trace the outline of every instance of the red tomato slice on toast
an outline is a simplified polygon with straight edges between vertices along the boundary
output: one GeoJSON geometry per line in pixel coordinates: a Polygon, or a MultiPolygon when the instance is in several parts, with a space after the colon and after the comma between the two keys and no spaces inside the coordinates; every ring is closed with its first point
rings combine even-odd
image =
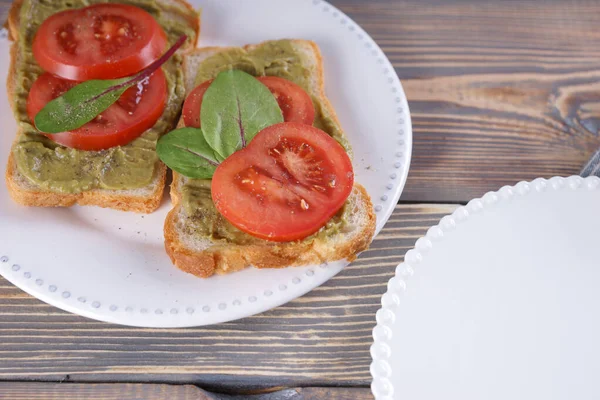
{"type": "MultiPolygon", "coordinates": [[[[312,125],[315,117],[315,111],[314,106],[310,97],[301,87],[292,82],[282,78],[269,76],[256,78],[272,92],[278,103],[282,111],[285,122],[294,122],[312,125]]],[[[182,113],[184,118],[184,122],[187,127],[200,127],[200,113],[202,101],[204,94],[212,82],[212,80],[203,83],[195,88],[188,96],[185,101],[182,113]]]]}
{"type": "Polygon", "coordinates": [[[33,42],[33,54],[36,60],[44,70],[66,79],[81,81],[93,79],[109,79],[133,75],[160,57],[167,48],[167,37],[162,28],[149,13],[138,7],[121,4],[98,4],[79,9],[62,11],[47,18],[38,29],[33,42]]]}
{"type": "MultiPolygon", "coordinates": [[[[58,143],[65,146],[82,150],[102,150],[117,146],[124,145],[139,137],[145,131],[153,126],[163,113],[167,97],[167,82],[164,74],[160,68],[147,79],[128,89],[116,102],[92,121],[79,128],[72,131],[45,135],[58,143]]],[[[29,118],[33,122],[36,114],[50,101],[60,96],[77,84],[77,82],[66,80],[45,72],[33,84],[28,97],[27,106],[27,111],[29,118]]]]}
{"type": "Polygon", "coordinates": [[[230,156],[217,167],[212,182],[212,197],[218,211],[236,227],[254,236],[268,240],[282,242],[302,239],[316,232],[340,210],[352,190],[354,177],[351,161],[343,147],[326,133],[310,125],[284,122],[269,127],[258,133],[248,146],[230,156]]]}
{"type": "Polygon", "coordinates": [[[257,79],[262,83],[273,93],[282,111],[285,122],[295,122],[309,125],[313,124],[315,117],[315,111],[313,103],[308,93],[298,85],[288,80],[273,76],[258,77],[257,79]]]}
{"type": "Polygon", "coordinates": [[[212,79],[201,84],[195,88],[193,90],[187,97],[185,100],[182,111],[185,126],[188,127],[200,128],[200,117],[202,100],[205,93],[208,88],[212,82],[212,79]]]}

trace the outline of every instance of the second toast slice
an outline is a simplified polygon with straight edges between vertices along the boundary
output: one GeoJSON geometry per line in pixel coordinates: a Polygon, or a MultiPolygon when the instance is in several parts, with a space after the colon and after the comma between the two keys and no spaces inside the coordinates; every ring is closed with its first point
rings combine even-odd
{"type": "MultiPolygon", "coordinates": [[[[315,264],[344,259],[352,260],[371,243],[375,228],[375,218],[371,201],[365,189],[357,183],[342,209],[318,232],[303,240],[284,243],[277,243],[255,238],[236,229],[216,211],[210,195],[210,182],[190,179],[174,172],[171,193],[173,207],[165,220],[165,245],[167,252],[176,266],[186,272],[202,277],[233,272],[251,266],[259,268],[279,268],[315,264]]],[[[315,125],[330,134],[350,152],[351,150],[334,111],[324,93],[322,57],[316,43],[304,40],[268,41],[242,48],[206,48],[196,50],[185,56],[184,64],[185,84],[187,94],[199,83],[215,77],[220,71],[232,68],[232,62],[238,68],[255,75],[275,75],[295,81],[312,97],[317,113],[315,125]],[[253,66],[244,60],[245,54],[253,55],[264,54],[264,60],[253,66]]]]}

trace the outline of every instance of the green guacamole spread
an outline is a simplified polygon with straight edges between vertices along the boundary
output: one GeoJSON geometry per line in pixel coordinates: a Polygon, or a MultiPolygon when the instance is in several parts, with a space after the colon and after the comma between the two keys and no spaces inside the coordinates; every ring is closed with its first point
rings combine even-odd
{"type": "MultiPolygon", "coordinates": [[[[294,82],[310,93],[309,88],[310,71],[306,68],[307,62],[303,62],[301,53],[295,50],[290,40],[281,40],[263,43],[249,52],[239,47],[220,52],[206,59],[200,64],[195,81],[196,85],[216,77],[219,72],[230,69],[242,70],[255,76],[278,76],[294,82]]],[[[187,234],[210,239],[214,241],[225,241],[242,245],[265,242],[239,230],[227,221],[216,209],[213,203],[210,190],[211,186],[211,180],[186,179],[182,189],[182,205],[187,215],[191,217],[191,222],[186,224],[185,229],[187,234]]],[[[350,147],[343,135],[341,128],[323,106],[318,98],[313,97],[316,113],[314,125],[326,132],[339,142],[350,152],[350,147]]],[[[344,230],[347,226],[347,217],[351,210],[345,205],[321,230],[310,238],[331,236],[344,230]]]]}
{"type": "MultiPolygon", "coordinates": [[[[307,62],[302,61],[303,55],[295,50],[290,40],[279,40],[266,42],[249,51],[239,48],[233,48],[216,54],[202,62],[198,70],[195,81],[197,85],[214,78],[222,71],[232,69],[241,70],[255,76],[275,76],[287,79],[299,85],[310,94],[310,71],[306,68],[307,62]]],[[[316,114],[313,125],[326,132],[339,142],[350,152],[350,147],[345,138],[339,125],[317,97],[312,96],[316,114]]]]}
{"type": "MultiPolygon", "coordinates": [[[[212,200],[211,193],[211,180],[186,179],[185,183],[182,188],[182,205],[186,213],[190,218],[186,223],[183,229],[186,234],[203,238],[208,238],[214,241],[224,241],[241,245],[246,245],[260,243],[265,241],[249,235],[235,227],[218,212],[212,200]]],[[[306,240],[317,238],[329,237],[345,231],[348,227],[348,218],[351,211],[347,201],[340,211],[333,217],[315,234],[306,240]]]]}
{"type": "MultiPolygon", "coordinates": [[[[156,143],[159,137],[172,129],[177,120],[185,94],[180,56],[173,56],[163,67],[168,85],[168,100],[163,114],[155,125],[140,137],[127,145],[96,152],[71,149],[58,145],[38,132],[30,122],[26,112],[27,97],[32,84],[42,71],[35,61],[31,47],[34,36],[41,23],[52,14],[70,8],[77,8],[106,1],[86,0],[25,0],[21,9],[18,45],[19,55],[15,70],[17,75],[15,99],[15,115],[23,133],[17,139],[12,151],[19,172],[34,184],[42,189],[62,193],[76,193],[92,189],[132,189],[144,187],[152,182],[159,161],[155,151],[156,143]]],[[[144,9],[154,16],[165,31],[171,44],[185,33],[192,41],[196,33],[186,24],[185,11],[175,5],[164,5],[152,0],[125,0],[119,2],[136,6],[144,9]]]]}

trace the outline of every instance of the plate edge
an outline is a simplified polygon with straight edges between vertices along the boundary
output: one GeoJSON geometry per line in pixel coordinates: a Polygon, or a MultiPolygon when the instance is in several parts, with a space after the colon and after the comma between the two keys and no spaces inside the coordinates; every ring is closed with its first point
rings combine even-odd
{"type": "Polygon", "coordinates": [[[468,220],[469,216],[504,201],[533,192],[541,192],[566,188],[573,190],[600,190],[600,178],[594,176],[585,178],[576,175],[568,177],[556,176],[550,179],[538,178],[531,181],[522,181],[512,186],[504,186],[496,191],[491,191],[478,198],[474,198],[465,205],[459,207],[452,213],[441,218],[439,223],[428,229],[427,233],[416,241],[414,247],[405,254],[404,261],[396,267],[394,276],[387,282],[387,289],[381,299],[381,306],[376,313],[376,324],[372,331],[373,342],[370,348],[371,359],[370,372],[372,378],[371,391],[376,400],[389,400],[396,398],[394,384],[390,379],[393,371],[388,361],[392,356],[389,344],[393,336],[391,326],[396,321],[395,310],[400,304],[402,296],[406,289],[406,278],[414,276],[416,266],[422,262],[427,252],[433,248],[435,242],[443,240],[444,233],[452,230],[459,224],[468,220]]]}

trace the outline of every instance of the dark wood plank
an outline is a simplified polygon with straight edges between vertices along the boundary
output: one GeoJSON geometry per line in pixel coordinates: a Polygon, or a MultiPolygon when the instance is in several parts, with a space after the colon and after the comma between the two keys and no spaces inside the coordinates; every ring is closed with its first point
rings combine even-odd
{"type": "Polygon", "coordinates": [[[408,183],[402,201],[465,201],[506,184],[538,177],[577,174],[586,160],[600,144],[600,62],[598,18],[600,14],[600,2],[529,0],[516,2],[489,0],[414,0],[406,1],[382,0],[365,2],[360,0],[340,0],[333,3],[349,14],[371,34],[391,60],[402,81],[409,100],[414,130],[414,155],[408,183]]]}
{"type": "Polygon", "coordinates": [[[2,382],[0,386],[0,399],[23,400],[132,400],[142,399],[147,400],[179,399],[184,400],[223,400],[192,385],[178,385],[128,384],[83,384],[61,383],[37,383],[15,382],[2,382]]]}
{"type": "Polygon", "coordinates": [[[0,384],[0,398],[15,400],[152,400],[174,399],[181,400],[320,400],[324,399],[333,400],[371,400],[373,397],[369,389],[361,388],[306,388],[288,389],[270,393],[233,395],[210,393],[190,385],[140,384],[84,384],[62,383],[37,383],[9,382],[0,384]]]}
{"type": "Polygon", "coordinates": [[[194,383],[207,390],[220,391],[234,391],[274,387],[333,386],[368,386],[370,382],[369,366],[371,361],[369,350],[372,341],[371,332],[375,322],[375,313],[380,306],[380,298],[386,289],[386,284],[406,251],[413,247],[416,240],[442,217],[456,209],[454,205],[399,205],[386,226],[370,248],[359,259],[330,281],[301,298],[263,314],[237,321],[208,327],[189,329],[136,329],[97,322],[67,313],[38,301],[5,281],[0,279],[0,380],[33,380],[48,381],[194,383]]]}

